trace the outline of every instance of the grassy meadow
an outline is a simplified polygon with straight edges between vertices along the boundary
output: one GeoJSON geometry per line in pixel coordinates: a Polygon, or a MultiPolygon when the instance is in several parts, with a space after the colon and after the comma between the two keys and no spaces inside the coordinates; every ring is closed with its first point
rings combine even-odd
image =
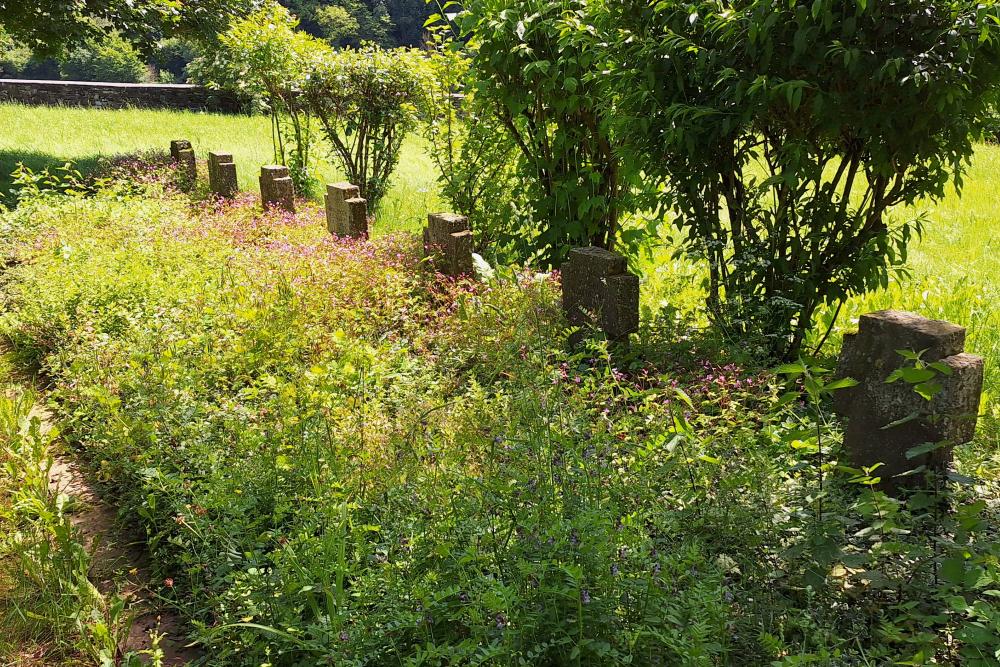
{"type": "MultiPolygon", "coordinates": [[[[71,161],[82,171],[90,170],[101,157],[131,152],[168,149],[171,140],[185,138],[191,141],[199,159],[204,160],[211,151],[231,152],[236,160],[240,187],[248,191],[258,191],[259,166],[274,162],[271,140],[271,127],[268,117],[148,110],[105,110],[47,107],[31,107],[15,104],[0,104],[0,201],[4,200],[11,186],[10,175],[20,162],[34,170],[71,161]]],[[[381,211],[382,230],[417,228],[425,212],[438,207],[435,171],[418,138],[412,136],[406,145],[393,185],[381,211]]],[[[325,143],[318,133],[314,151],[318,179],[324,183],[342,180],[342,175],[326,156],[325,143]]]]}
{"type": "MultiPolygon", "coordinates": [[[[896,212],[900,215],[925,214],[926,218],[923,238],[911,246],[908,275],[902,276],[885,290],[854,299],[845,306],[838,324],[839,334],[852,328],[861,314],[882,309],[901,309],[916,312],[930,318],[947,320],[968,327],[966,350],[981,355],[986,359],[985,386],[976,446],[962,448],[964,457],[983,462],[977,472],[995,480],[1000,474],[995,464],[1000,448],[1000,319],[1000,146],[980,145],[960,195],[953,191],[939,203],[896,212]]],[[[839,336],[833,336],[830,343],[833,350],[839,349],[839,336]]]]}

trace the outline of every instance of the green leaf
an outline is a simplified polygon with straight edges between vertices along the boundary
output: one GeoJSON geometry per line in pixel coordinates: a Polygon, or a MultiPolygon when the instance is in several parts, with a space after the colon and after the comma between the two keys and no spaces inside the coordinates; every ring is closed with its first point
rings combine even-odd
{"type": "Polygon", "coordinates": [[[908,460],[914,459],[931,452],[936,451],[950,445],[946,440],[945,442],[933,443],[934,442],[923,443],[907,450],[905,455],[908,460]]]}
{"type": "Polygon", "coordinates": [[[774,369],[774,373],[780,375],[785,375],[794,378],[806,372],[806,366],[800,362],[795,363],[790,363],[781,365],[774,369]]]}
{"type": "Polygon", "coordinates": [[[823,390],[830,392],[853,387],[858,386],[859,382],[851,378],[841,378],[825,385],[823,390]]]}
{"type": "Polygon", "coordinates": [[[965,574],[965,565],[964,560],[957,558],[947,558],[941,564],[940,573],[942,578],[949,583],[957,586],[962,584],[965,574]]]}
{"type": "Polygon", "coordinates": [[[776,403],[776,407],[782,407],[788,404],[793,402],[801,397],[800,393],[795,391],[791,391],[783,394],[776,403]]]}
{"type": "Polygon", "coordinates": [[[887,430],[910,422],[921,417],[919,412],[913,412],[900,419],[891,422],[881,427],[881,430],[887,430]]]}
{"type": "Polygon", "coordinates": [[[888,385],[901,379],[909,384],[918,384],[933,379],[937,375],[936,371],[927,368],[905,367],[893,371],[885,381],[888,385]]]}
{"type": "Polygon", "coordinates": [[[934,382],[925,382],[915,386],[914,391],[928,401],[930,401],[939,393],[944,389],[941,384],[934,382]]]}
{"type": "Polygon", "coordinates": [[[943,362],[938,361],[929,364],[928,366],[933,369],[946,376],[951,376],[953,373],[953,369],[948,365],[943,362]]]}
{"type": "Polygon", "coordinates": [[[679,388],[676,388],[674,391],[676,396],[680,398],[688,407],[694,410],[694,406],[692,401],[686,392],[679,388]]]}

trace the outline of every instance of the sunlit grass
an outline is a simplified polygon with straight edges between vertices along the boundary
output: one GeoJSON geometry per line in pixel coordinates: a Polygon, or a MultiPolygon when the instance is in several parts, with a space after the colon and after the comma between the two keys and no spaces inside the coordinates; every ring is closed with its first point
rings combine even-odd
{"type": "MultiPolygon", "coordinates": [[[[35,170],[72,161],[83,171],[91,169],[100,157],[149,149],[167,150],[172,139],[187,139],[191,141],[199,158],[204,160],[210,151],[231,152],[236,162],[241,190],[258,191],[259,166],[274,162],[270,123],[267,117],[150,110],[107,110],[49,107],[30,107],[14,104],[0,104],[0,199],[6,198],[11,186],[10,175],[20,161],[35,170]]],[[[410,137],[405,144],[392,187],[379,212],[379,231],[416,230],[428,212],[440,208],[434,169],[419,137],[410,137]]],[[[319,141],[315,150],[315,169],[321,183],[343,180],[343,175],[328,157],[326,143],[319,141]]]]}
{"type": "Polygon", "coordinates": [[[926,212],[926,221],[923,238],[912,246],[909,260],[910,276],[901,278],[885,290],[851,300],[845,307],[837,326],[833,343],[839,348],[839,335],[853,327],[861,314],[880,309],[905,309],[936,319],[943,319],[968,327],[966,350],[981,355],[986,359],[986,384],[976,448],[963,448],[965,457],[976,462],[979,474],[996,478],[1000,472],[992,462],[1000,456],[1000,311],[1000,146],[979,146],[971,169],[965,180],[961,196],[954,191],[936,205],[926,205],[909,213],[926,212]]]}

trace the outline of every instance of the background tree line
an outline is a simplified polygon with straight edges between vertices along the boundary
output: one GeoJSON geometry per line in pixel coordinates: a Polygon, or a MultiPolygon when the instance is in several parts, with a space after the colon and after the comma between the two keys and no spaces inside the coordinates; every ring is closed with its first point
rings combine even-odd
{"type": "Polygon", "coordinates": [[[424,24],[431,12],[425,0],[282,0],[281,4],[287,7],[300,21],[300,29],[314,36],[325,39],[336,46],[357,46],[363,41],[370,41],[385,47],[422,45],[425,34],[424,24]]]}
{"type": "MultiPolygon", "coordinates": [[[[7,8],[1,2],[0,25],[0,78],[17,78],[125,82],[185,82],[188,78],[187,66],[201,53],[201,46],[224,30],[229,18],[248,15],[260,6],[260,2],[230,3],[226,0],[210,0],[206,2],[187,2],[184,6],[188,9],[186,25],[174,26],[155,20],[156,1],[148,3],[150,11],[129,16],[119,9],[129,4],[108,2],[105,8],[81,16],[67,15],[55,2],[43,2],[37,12],[28,13],[27,7],[7,8]],[[59,26],[79,38],[61,40],[54,30],[48,33],[36,32],[46,22],[59,26]],[[220,11],[211,22],[206,18],[213,8],[220,11]],[[124,22],[131,19],[142,23],[124,22]]],[[[421,45],[425,37],[424,24],[431,11],[425,0],[285,0],[281,3],[300,20],[299,29],[336,47],[358,47],[364,42],[372,42],[384,48],[421,45]]]]}

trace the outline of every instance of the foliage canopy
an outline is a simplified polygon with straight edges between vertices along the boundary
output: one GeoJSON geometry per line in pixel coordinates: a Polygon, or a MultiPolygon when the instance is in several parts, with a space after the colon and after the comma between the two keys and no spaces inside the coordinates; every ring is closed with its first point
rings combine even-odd
{"type": "Polygon", "coordinates": [[[1000,80],[996,4],[967,0],[887,2],[818,0],[808,3],[743,0],[732,2],[533,0],[471,0],[454,21],[467,40],[481,95],[490,99],[520,151],[521,171],[540,231],[531,243],[549,264],[557,263],[568,245],[629,246],[637,234],[659,231],[628,215],[651,207],[679,230],[684,251],[708,264],[707,307],[713,322],[736,340],[763,337],[763,350],[776,357],[795,356],[819,306],[835,306],[849,296],[884,285],[905,260],[907,243],[920,229],[919,221],[897,219],[893,207],[943,195],[950,182],[958,185],[1000,80]]]}
{"type": "Polygon", "coordinates": [[[176,33],[207,39],[224,29],[230,19],[247,14],[261,5],[260,0],[88,0],[82,1],[50,0],[0,0],[0,25],[16,39],[38,53],[51,54],[101,32],[117,31],[134,41],[149,43],[166,33],[176,33]]]}
{"type": "Polygon", "coordinates": [[[521,224],[517,212],[522,199],[515,162],[517,148],[489,100],[477,95],[475,72],[466,54],[455,46],[445,31],[435,31],[435,49],[430,51],[425,64],[427,83],[425,87],[422,129],[437,171],[441,192],[455,212],[467,216],[474,232],[477,251],[502,262],[512,254],[515,258],[529,253],[533,238],[532,230],[521,224]]]}
{"type": "Polygon", "coordinates": [[[593,245],[608,248],[615,246],[622,209],[627,208],[633,166],[624,160],[610,123],[614,110],[602,93],[597,75],[602,69],[603,50],[593,48],[590,4],[584,0],[470,0],[456,19],[461,35],[469,40],[472,65],[479,79],[477,92],[497,114],[519,150],[519,166],[538,223],[537,233],[526,242],[544,264],[558,266],[571,245],[593,245]]]}
{"type": "Polygon", "coordinates": [[[317,60],[311,73],[305,91],[311,111],[320,122],[322,129],[349,181],[359,186],[362,197],[368,199],[370,207],[376,207],[387,191],[390,177],[398,163],[400,148],[405,137],[416,125],[423,92],[423,63],[418,52],[406,49],[385,50],[370,44],[358,49],[346,49],[317,60]]]}
{"type": "Polygon", "coordinates": [[[234,21],[227,31],[219,35],[215,47],[189,66],[192,77],[210,87],[232,90],[242,96],[262,103],[271,116],[275,162],[289,166],[297,188],[301,193],[309,189],[311,178],[309,173],[312,130],[307,106],[303,92],[314,68],[314,62],[327,56],[331,49],[326,43],[298,30],[298,20],[280,5],[270,3],[245,18],[234,21]]]}
{"type": "Polygon", "coordinates": [[[943,196],[950,181],[958,184],[986,115],[988,97],[1000,82],[1000,46],[995,5],[963,0],[781,3],[759,0],[723,3],[647,2],[634,0],[605,5],[604,14],[617,130],[632,157],[670,184],[663,208],[683,234],[686,250],[708,261],[708,307],[715,322],[740,339],[768,332],[767,349],[778,356],[795,355],[819,305],[841,303],[847,296],[886,285],[891,271],[905,260],[907,243],[920,224],[893,216],[893,206],[943,196]]]}
{"type": "Polygon", "coordinates": [[[61,76],[65,79],[85,81],[94,81],[136,83],[143,81],[147,74],[147,67],[141,56],[134,46],[114,32],[101,39],[87,39],[83,45],[68,50],[61,60],[59,67],[61,76]]]}

